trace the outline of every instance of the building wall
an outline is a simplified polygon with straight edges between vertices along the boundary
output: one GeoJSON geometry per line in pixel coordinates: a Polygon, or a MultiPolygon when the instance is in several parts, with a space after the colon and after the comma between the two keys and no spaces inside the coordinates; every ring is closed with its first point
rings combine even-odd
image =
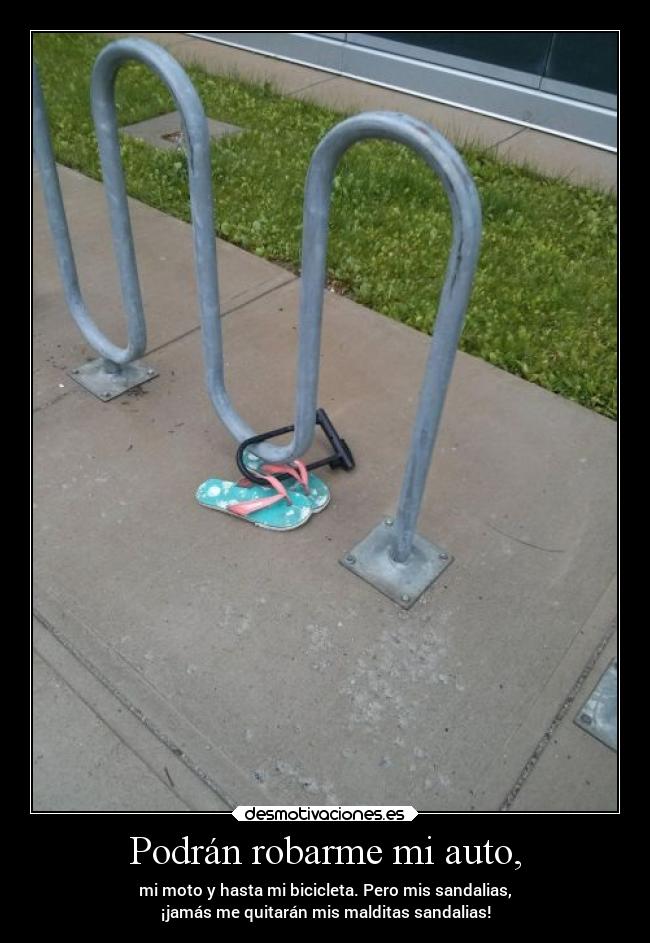
{"type": "Polygon", "coordinates": [[[617,145],[618,31],[527,31],[311,32],[230,32],[194,33],[205,38],[415,94],[614,151],[617,145]]]}

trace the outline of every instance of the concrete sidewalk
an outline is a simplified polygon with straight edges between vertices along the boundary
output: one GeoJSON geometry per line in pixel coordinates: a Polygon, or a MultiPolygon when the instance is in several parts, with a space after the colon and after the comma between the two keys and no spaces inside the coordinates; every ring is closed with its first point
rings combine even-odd
{"type": "MultiPolygon", "coordinates": [[[[35,809],[40,810],[220,810],[241,803],[400,803],[437,811],[613,810],[616,806],[616,756],[572,722],[615,650],[616,587],[616,428],[615,423],[464,354],[458,357],[418,530],[454,553],[455,563],[408,613],[339,566],[338,559],[395,507],[419,382],[429,338],[334,294],[327,293],[320,400],[355,452],[358,468],[351,475],[326,471],[333,504],[301,530],[276,535],[198,506],[193,497],[198,484],[210,476],[236,476],[233,443],[212,410],[204,386],[189,226],[131,200],[150,339],[148,359],[161,374],[138,392],[101,404],[65,373],[92,356],[65,308],[36,176],[34,238],[35,414],[34,418],[35,708],[35,809]]],[[[268,429],[291,421],[299,282],[292,273],[219,242],[228,384],[237,407],[256,429],[268,429]]],[[[116,341],[124,337],[102,186],[64,168],[60,172],[88,307],[116,341]]]]}

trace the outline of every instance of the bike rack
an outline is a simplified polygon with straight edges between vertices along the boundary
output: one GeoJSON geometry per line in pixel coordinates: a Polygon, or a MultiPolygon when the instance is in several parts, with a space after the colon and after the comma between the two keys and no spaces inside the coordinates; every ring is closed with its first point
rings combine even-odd
{"type": "Polygon", "coordinates": [[[92,84],[92,104],[129,333],[129,345],[123,350],[108,341],[91,320],[81,296],[38,77],[34,71],[34,142],[42,177],[47,208],[68,305],[82,333],[102,357],[72,375],[104,400],[156,374],[135,360],[146,350],[146,335],[120,151],[114,97],[115,74],[125,61],[136,60],[148,65],[167,85],[181,114],[188,161],[190,197],[206,384],[215,411],[239,445],[250,440],[249,450],[267,462],[284,463],[304,455],[312,443],[318,415],[317,406],[323,301],[325,286],[329,212],[335,171],[344,153],[357,141],[372,138],[393,140],[411,147],[441,179],[450,203],[453,229],[452,242],[415,420],[395,519],[384,519],[339,562],[407,610],[452,561],[450,554],[416,534],[416,526],[451,372],[466,311],[479,252],[482,210],[474,182],[457,150],[443,136],[422,122],[401,113],[369,112],[342,121],[326,134],[314,151],[307,176],[304,202],[297,375],[293,439],[282,447],[265,440],[272,434],[257,435],[235,410],[225,387],[210,161],[210,140],[204,111],[190,79],[169,53],[147,40],[125,39],[106,45],[94,65],[92,84]],[[130,381],[128,370],[145,369],[146,376],[130,381]],[[116,375],[122,387],[114,393],[116,375]]]}
{"type": "Polygon", "coordinates": [[[140,39],[123,39],[107,45],[96,59],[92,78],[91,101],[122,294],[127,321],[128,343],[126,348],[119,348],[103,335],[91,318],[81,293],[48,125],[44,99],[35,63],[33,69],[33,141],[40,172],[47,212],[66,298],[73,319],[90,345],[100,354],[99,359],[71,371],[70,375],[104,402],[156,376],[156,371],[139,360],[146,350],[146,328],[121,157],[114,94],[116,74],[124,62],[136,60],[150,67],[168,87],[181,114],[188,161],[196,270],[199,283],[202,321],[205,332],[211,320],[219,324],[219,303],[210,164],[210,139],[204,111],[198,95],[187,74],[172,56],[156,44],[140,39]]]}

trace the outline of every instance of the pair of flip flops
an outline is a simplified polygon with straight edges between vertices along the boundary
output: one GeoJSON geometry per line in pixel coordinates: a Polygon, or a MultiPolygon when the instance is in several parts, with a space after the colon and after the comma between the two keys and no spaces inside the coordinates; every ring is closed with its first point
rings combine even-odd
{"type": "Polygon", "coordinates": [[[297,460],[288,465],[276,465],[265,463],[247,450],[244,454],[245,466],[267,480],[268,485],[260,485],[241,478],[238,482],[215,478],[209,479],[201,484],[196,493],[196,498],[201,505],[244,519],[262,528],[273,530],[292,530],[304,525],[314,513],[324,510],[330,500],[329,488],[320,478],[308,471],[303,463],[297,460]],[[277,478],[279,474],[291,475],[291,481],[282,481],[277,478]]]}

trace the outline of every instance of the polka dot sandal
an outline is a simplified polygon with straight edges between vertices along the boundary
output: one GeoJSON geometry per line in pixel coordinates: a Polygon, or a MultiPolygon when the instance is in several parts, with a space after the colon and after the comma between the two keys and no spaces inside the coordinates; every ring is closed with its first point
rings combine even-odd
{"type": "MultiPolygon", "coordinates": [[[[330,499],[328,487],[315,476],[308,474],[303,464],[299,462],[284,466],[266,465],[260,462],[260,473],[267,480],[268,486],[255,484],[243,479],[238,482],[227,481],[222,479],[209,479],[197,488],[196,499],[204,506],[245,519],[259,527],[272,530],[292,530],[304,525],[314,512],[322,511],[330,499]],[[282,482],[267,472],[288,473],[295,479],[287,489],[282,482]]],[[[250,456],[252,467],[254,457],[250,456]]]]}

